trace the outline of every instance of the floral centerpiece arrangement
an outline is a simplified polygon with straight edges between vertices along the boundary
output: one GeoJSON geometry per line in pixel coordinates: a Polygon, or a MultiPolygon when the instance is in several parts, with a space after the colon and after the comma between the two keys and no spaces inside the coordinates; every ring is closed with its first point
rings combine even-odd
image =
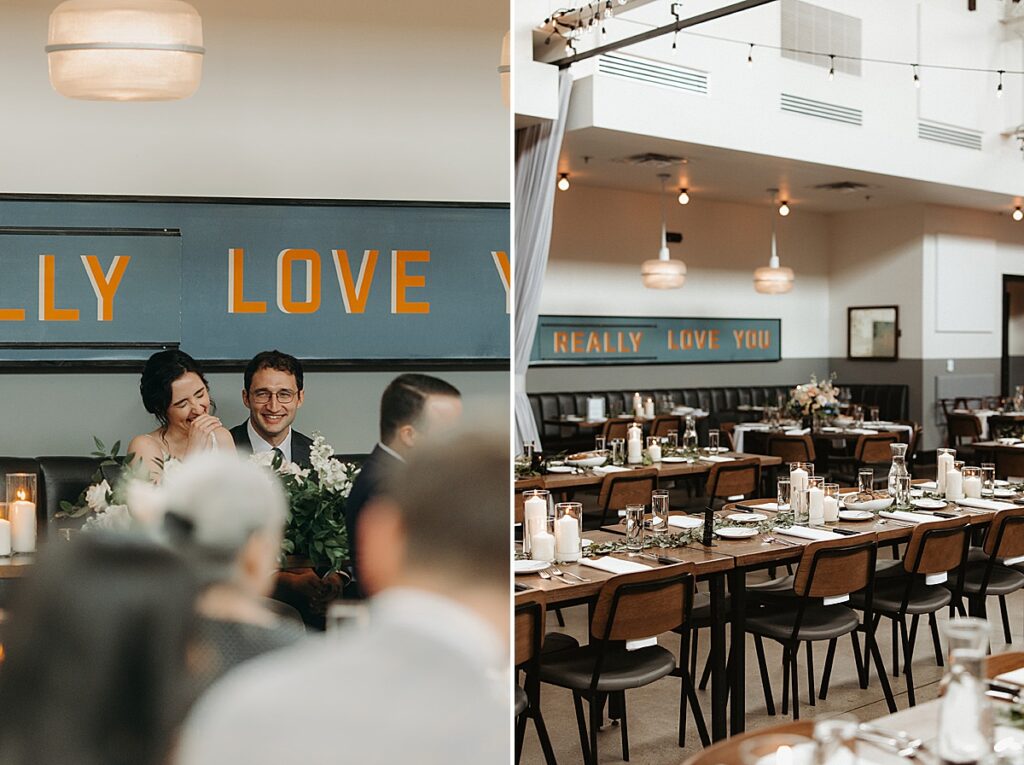
{"type": "Polygon", "coordinates": [[[100,439],[93,437],[96,448],[90,455],[101,460],[98,470],[92,477],[92,483],[82,492],[74,503],[64,500],[60,502],[60,511],[56,514],[56,518],[73,519],[89,515],[82,526],[84,530],[97,529],[126,531],[132,527],[132,516],[129,509],[128,491],[136,479],[142,479],[141,467],[137,470],[133,462],[134,454],[119,455],[120,441],[115,442],[109,451],[100,439]]]}
{"type": "Polygon", "coordinates": [[[791,393],[787,409],[792,416],[803,419],[808,419],[816,416],[821,417],[833,417],[839,414],[840,408],[838,390],[834,384],[835,374],[833,373],[828,379],[820,381],[812,374],[809,383],[795,387],[791,393]]]}

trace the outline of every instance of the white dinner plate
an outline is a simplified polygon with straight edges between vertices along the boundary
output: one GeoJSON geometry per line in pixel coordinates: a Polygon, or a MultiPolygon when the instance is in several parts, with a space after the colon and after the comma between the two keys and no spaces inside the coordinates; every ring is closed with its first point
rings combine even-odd
{"type": "Polygon", "coordinates": [[[672,464],[689,462],[689,458],[676,456],[668,456],[666,457],[662,457],[662,462],[672,464]]]}
{"type": "Polygon", "coordinates": [[[551,465],[546,467],[546,471],[549,473],[570,473],[574,472],[575,468],[571,466],[565,465],[551,465]]]}
{"type": "Polygon", "coordinates": [[[995,486],[1000,486],[1004,487],[1009,485],[1009,482],[1005,480],[1001,479],[997,479],[993,481],[995,486]]]}
{"type": "Polygon", "coordinates": [[[551,566],[548,562],[535,560],[527,560],[515,560],[513,564],[515,574],[522,574],[535,573],[551,566]]]}
{"type": "Polygon", "coordinates": [[[841,510],[838,514],[839,520],[850,521],[864,521],[874,519],[874,514],[868,511],[850,510],[841,510]]]}
{"type": "Polygon", "coordinates": [[[913,499],[910,503],[914,506],[923,509],[942,509],[946,507],[947,503],[943,500],[928,498],[923,498],[919,499],[913,499]]]}
{"type": "Polygon", "coordinates": [[[747,523],[755,523],[767,520],[767,516],[759,513],[736,513],[726,516],[728,520],[736,522],[747,523]]]}
{"type": "Polygon", "coordinates": [[[1017,492],[1006,488],[994,488],[993,493],[994,497],[999,498],[1012,498],[1016,496],[1017,492]]]}
{"type": "Polygon", "coordinates": [[[719,536],[728,539],[740,539],[753,537],[759,532],[755,529],[751,528],[727,527],[718,529],[715,533],[719,536]]]}

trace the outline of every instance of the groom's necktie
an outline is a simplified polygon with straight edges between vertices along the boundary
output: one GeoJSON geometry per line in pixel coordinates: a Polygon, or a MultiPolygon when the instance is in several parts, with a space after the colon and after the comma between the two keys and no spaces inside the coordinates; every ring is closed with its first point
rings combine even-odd
{"type": "Polygon", "coordinates": [[[281,449],[275,446],[273,449],[275,456],[280,458],[282,464],[287,461],[285,458],[281,449]]]}

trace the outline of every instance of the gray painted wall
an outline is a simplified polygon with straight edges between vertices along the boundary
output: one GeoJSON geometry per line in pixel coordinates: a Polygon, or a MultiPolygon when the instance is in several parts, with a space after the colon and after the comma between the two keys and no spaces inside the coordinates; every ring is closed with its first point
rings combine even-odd
{"type": "MultiPolygon", "coordinates": [[[[138,390],[139,375],[118,373],[82,374],[43,373],[39,374],[1,374],[0,382],[0,456],[85,455],[93,450],[93,434],[109,445],[120,438],[123,446],[136,434],[152,430],[157,423],[143,410],[138,390]]],[[[305,375],[306,400],[296,419],[296,427],[307,434],[319,429],[341,453],[368,452],[377,441],[379,400],[382,390],[397,373],[379,372],[317,373],[305,375]]],[[[434,372],[463,391],[467,423],[487,423],[487,427],[508,428],[509,374],[505,372],[434,372]]],[[[229,427],[244,421],[248,414],[240,400],[241,374],[208,374],[208,378],[220,417],[229,427]]]]}

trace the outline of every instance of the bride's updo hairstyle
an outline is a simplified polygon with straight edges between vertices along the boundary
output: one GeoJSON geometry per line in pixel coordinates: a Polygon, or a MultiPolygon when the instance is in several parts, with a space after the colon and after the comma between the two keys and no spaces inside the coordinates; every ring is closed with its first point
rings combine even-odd
{"type": "MultiPolygon", "coordinates": [[[[191,372],[196,374],[209,390],[209,386],[200,366],[191,356],[177,349],[172,349],[154,353],[145,363],[140,382],[140,392],[145,410],[154,415],[162,426],[168,425],[167,412],[171,404],[171,387],[173,382],[187,373],[191,372]]],[[[213,410],[213,402],[211,397],[211,414],[213,410]]]]}

